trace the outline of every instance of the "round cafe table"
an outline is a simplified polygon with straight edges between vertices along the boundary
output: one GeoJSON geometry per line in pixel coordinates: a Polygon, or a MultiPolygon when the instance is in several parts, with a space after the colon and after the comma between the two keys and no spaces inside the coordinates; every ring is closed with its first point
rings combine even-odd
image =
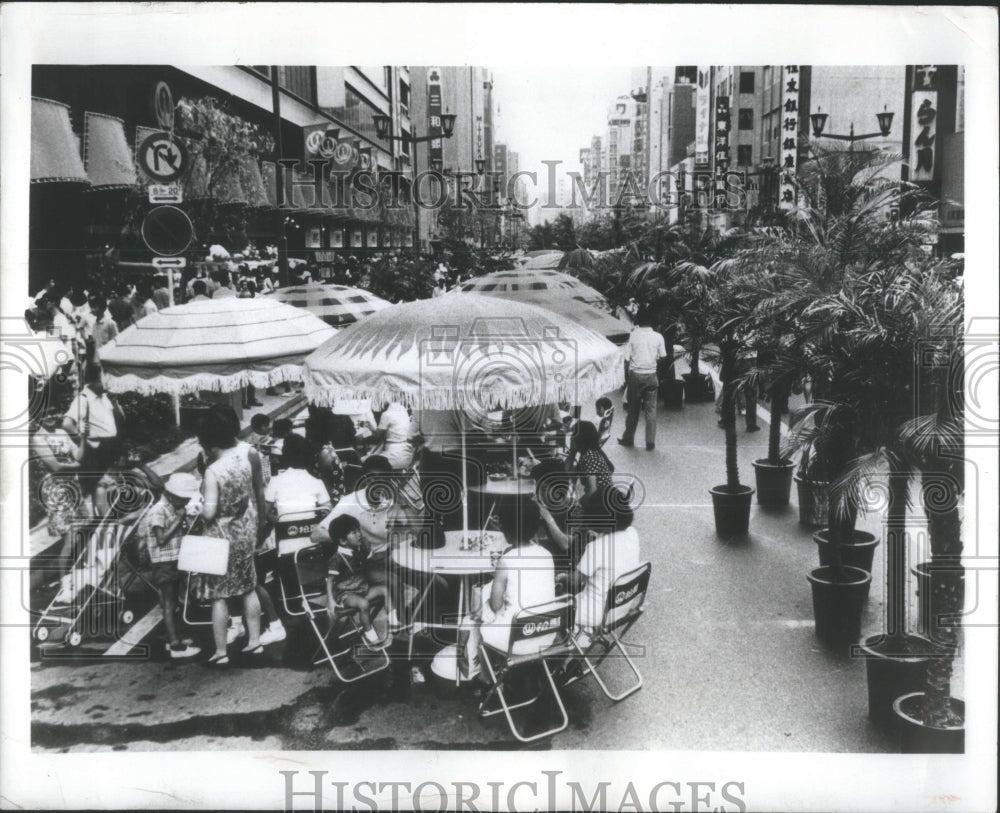
{"type": "MultiPolygon", "coordinates": [[[[412,540],[403,542],[392,550],[392,559],[397,566],[427,575],[427,584],[412,611],[412,618],[419,613],[434,584],[434,576],[459,579],[459,592],[456,621],[452,622],[445,619],[440,622],[430,622],[425,626],[435,629],[458,630],[462,620],[467,613],[466,596],[470,595],[472,578],[485,573],[492,573],[495,568],[494,560],[509,546],[504,534],[498,531],[483,532],[479,529],[471,529],[468,533],[458,530],[444,532],[444,546],[436,549],[426,549],[415,546],[412,540]],[[482,539],[482,543],[475,542],[470,550],[463,549],[462,540],[467,536],[475,540],[482,539]]],[[[460,674],[456,674],[456,684],[460,683],[460,674]]]]}

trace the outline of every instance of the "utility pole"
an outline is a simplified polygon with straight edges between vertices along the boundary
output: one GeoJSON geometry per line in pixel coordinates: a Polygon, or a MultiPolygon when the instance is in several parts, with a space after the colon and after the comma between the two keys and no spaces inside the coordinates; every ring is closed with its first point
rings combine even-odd
{"type": "Polygon", "coordinates": [[[282,286],[290,285],[287,250],[288,250],[285,226],[285,195],[284,168],[281,162],[283,153],[278,66],[271,66],[271,79],[274,135],[276,159],[276,200],[278,208],[278,249],[279,279],[282,286]]]}

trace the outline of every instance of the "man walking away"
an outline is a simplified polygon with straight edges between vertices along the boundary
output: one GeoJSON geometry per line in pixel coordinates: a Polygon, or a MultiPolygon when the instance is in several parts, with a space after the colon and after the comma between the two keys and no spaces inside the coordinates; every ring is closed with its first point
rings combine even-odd
{"type": "Polygon", "coordinates": [[[637,325],[631,333],[625,354],[628,405],[624,435],[617,441],[624,446],[633,446],[641,408],[645,416],[645,431],[646,449],[651,451],[655,448],[656,416],[659,383],[657,373],[657,361],[667,355],[663,337],[652,329],[649,310],[642,308],[636,318],[637,325]]]}

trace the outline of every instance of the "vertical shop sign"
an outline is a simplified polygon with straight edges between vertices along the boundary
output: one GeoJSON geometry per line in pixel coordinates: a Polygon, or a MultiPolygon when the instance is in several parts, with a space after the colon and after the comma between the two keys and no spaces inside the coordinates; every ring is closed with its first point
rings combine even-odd
{"type": "Polygon", "coordinates": [[[779,205],[781,209],[792,209],[796,204],[795,174],[797,169],[800,112],[799,107],[799,66],[787,64],[784,68],[781,116],[780,147],[781,162],[780,167],[779,205]]]}
{"type": "Polygon", "coordinates": [[[915,65],[912,72],[912,83],[910,103],[910,126],[911,139],[910,150],[911,180],[917,182],[933,182],[935,172],[937,101],[937,65],[915,65]]]}
{"type": "Polygon", "coordinates": [[[431,167],[441,166],[443,161],[443,153],[441,135],[441,123],[442,103],[440,69],[432,67],[428,69],[428,120],[427,125],[429,134],[432,138],[429,145],[429,159],[431,167]]]}
{"type": "Polygon", "coordinates": [[[710,109],[710,84],[711,70],[709,66],[699,66],[697,74],[696,105],[696,113],[695,164],[704,165],[709,163],[710,109]]]}

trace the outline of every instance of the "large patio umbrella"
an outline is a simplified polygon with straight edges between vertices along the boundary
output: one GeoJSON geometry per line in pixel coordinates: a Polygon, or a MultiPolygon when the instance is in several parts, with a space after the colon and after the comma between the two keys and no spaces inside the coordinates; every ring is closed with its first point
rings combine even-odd
{"type": "Polygon", "coordinates": [[[297,307],[304,308],[331,326],[340,327],[353,323],[367,316],[390,306],[391,303],[363,289],[330,283],[316,282],[303,285],[280,288],[267,296],[297,307]]]}
{"type": "Polygon", "coordinates": [[[457,287],[459,291],[501,296],[522,301],[534,302],[533,297],[543,296],[548,293],[556,293],[566,298],[601,307],[606,306],[606,300],[600,292],[570,275],[551,269],[521,269],[499,271],[469,280],[457,287]]]}
{"type": "Polygon", "coordinates": [[[475,416],[499,409],[515,409],[556,403],[565,399],[577,404],[600,396],[623,385],[622,352],[598,334],[541,307],[468,293],[394,305],[340,331],[304,361],[305,394],[310,402],[329,407],[338,399],[370,398],[375,406],[397,401],[418,410],[463,410],[475,416]]]}
{"type": "Polygon", "coordinates": [[[565,253],[560,250],[543,250],[528,253],[517,260],[520,269],[536,270],[541,269],[557,269],[565,253]]]}
{"type": "Polygon", "coordinates": [[[301,380],[302,360],[334,334],[335,330],[308,311],[267,298],[240,299],[235,297],[216,300],[195,301],[161,310],[145,317],[122,332],[119,337],[101,348],[101,361],[108,389],[114,392],[134,391],[142,394],[167,393],[177,395],[206,390],[232,392],[245,386],[268,387],[284,382],[301,380]]]}

